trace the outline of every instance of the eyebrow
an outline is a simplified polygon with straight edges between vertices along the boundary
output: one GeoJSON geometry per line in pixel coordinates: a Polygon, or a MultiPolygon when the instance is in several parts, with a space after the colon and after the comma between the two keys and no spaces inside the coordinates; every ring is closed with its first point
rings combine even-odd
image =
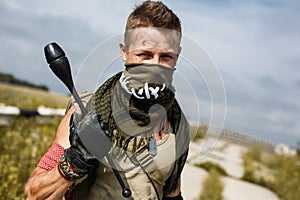
{"type": "MultiPolygon", "coordinates": [[[[152,53],[154,52],[150,50],[152,49],[156,49],[154,48],[147,48],[145,49],[137,49],[129,51],[129,52],[142,53],[140,52],[148,53],[152,53]]],[[[159,54],[164,55],[175,55],[177,54],[172,51],[162,51],[164,52],[159,52],[159,54]]]]}

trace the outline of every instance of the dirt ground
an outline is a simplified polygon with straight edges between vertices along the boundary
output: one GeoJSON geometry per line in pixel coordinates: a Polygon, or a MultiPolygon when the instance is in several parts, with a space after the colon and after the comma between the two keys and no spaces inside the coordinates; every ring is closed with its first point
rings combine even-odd
{"type": "Polygon", "coordinates": [[[203,149],[201,142],[193,142],[190,147],[188,161],[183,171],[182,176],[182,194],[185,200],[194,200],[198,199],[202,189],[202,181],[207,177],[207,172],[200,168],[194,166],[193,163],[209,161],[217,163],[226,170],[230,177],[221,177],[224,183],[223,200],[251,200],[255,199],[260,200],[280,200],[274,193],[267,189],[258,185],[246,182],[239,179],[243,174],[243,170],[242,163],[241,154],[246,148],[235,144],[229,144],[219,140],[210,152],[203,157],[203,150],[205,153],[205,146],[203,149]]]}

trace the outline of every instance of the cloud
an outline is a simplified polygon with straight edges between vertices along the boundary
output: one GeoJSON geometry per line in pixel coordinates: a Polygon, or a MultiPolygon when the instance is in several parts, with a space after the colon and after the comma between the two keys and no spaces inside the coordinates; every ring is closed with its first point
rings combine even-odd
{"type": "MultiPolygon", "coordinates": [[[[229,0],[225,1],[174,1],[169,0],[164,2],[181,18],[184,35],[191,39],[203,47],[216,65],[220,72],[225,85],[227,98],[227,114],[225,127],[247,133],[272,139],[273,142],[281,140],[294,145],[299,140],[300,98],[299,86],[300,40],[299,1],[293,0],[261,1],[262,0],[246,1],[229,0]]],[[[49,42],[56,41],[63,46],[71,62],[75,75],[80,66],[95,46],[106,39],[123,31],[127,16],[134,6],[136,1],[122,0],[112,1],[40,1],[36,0],[28,2],[8,0],[2,2],[0,9],[0,71],[12,73],[20,78],[25,79],[41,84],[47,84],[51,90],[58,92],[67,91],[49,70],[45,61],[42,48],[49,42]]],[[[184,75],[191,85],[179,85],[179,90],[184,91],[185,87],[195,87],[195,91],[201,91],[198,98],[201,115],[205,120],[209,120],[211,115],[209,93],[205,84],[204,80],[198,81],[196,76],[188,77],[184,75]]],[[[186,101],[180,100],[188,111],[190,105],[196,104],[190,97],[186,101]]],[[[186,98],[186,93],[182,92],[182,96],[186,98]]]]}
{"type": "Polygon", "coordinates": [[[84,5],[75,2],[72,7],[67,3],[51,1],[39,1],[33,2],[29,5],[13,1],[6,1],[1,8],[0,20],[1,32],[0,40],[1,40],[0,54],[1,66],[1,71],[12,73],[22,79],[26,79],[39,84],[47,84],[51,90],[61,92],[65,91],[64,87],[57,81],[49,71],[43,55],[43,47],[50,42],[56,41],[63,47],[71,62],[75,74],[80,65],[91,49],[112,34],[112,30],[93,26],[97,22],[106,22],[99,25],[104,27],[114,27],[114,32],[121,31],[123,27],[114,26],[121,22],[116,21],[112,26],[112,21],[107,21],[108,11],[101,10],[92,9],[91,16],[89,14],[89,9],[85,10],[84,5]],[[97,16],[96,13],[98,13],[98,17],[94,20],[92,16],[97,16]],[[38,73],[40,76],[33,76],[38,73]],[[76,15],[77,11],[80,15],[76,15]],[[79,12],[80,8],[83,10],[79,12]]]}
{"type": "Polygon", "coordinates": [[[300,42],[300,31],[299,12],[300,4],[296,1],[224,1],[220,4],[209,1],[192,1],[187,4],[176,2],[173,7],[183,19],[184,31],[196,41],[203,45],[221,72],[225,85],[227,97],[227,111],[225,127],[267,138],[275,142],[280,140],[292,144],[300,140],[299,122],[300,116],[300,107],[298,101],[300,97],[299,88],[299,84],[300,42]]]}

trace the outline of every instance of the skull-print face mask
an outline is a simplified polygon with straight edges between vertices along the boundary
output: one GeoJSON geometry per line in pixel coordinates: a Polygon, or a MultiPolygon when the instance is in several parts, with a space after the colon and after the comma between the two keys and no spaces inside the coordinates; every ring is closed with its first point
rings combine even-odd
{"type": "Polygon", "coordinates": [[[140,64],[125,64],[127,70],[124,70],[120,79],[121,86],[127,93],[132,95],[138,99],[156,99],[163,96],[165,91],[169,90],[173,90],[172,84],[174,68],[172,68],[157,64],[150,64],[142,63],[140,64]]]}

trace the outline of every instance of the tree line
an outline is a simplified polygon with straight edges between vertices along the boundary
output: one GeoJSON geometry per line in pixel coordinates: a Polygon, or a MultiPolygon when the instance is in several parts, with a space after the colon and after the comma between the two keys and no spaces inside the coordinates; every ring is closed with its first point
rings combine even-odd
{"type": "Polygon", "coordinates": [[[5,73],[0,72],[0,84],[1,82],[6,83],[8,83],[18,85],[27,86],[33,88],[41,89],[42,90],[49,91],[48,87],[44,85],[37,85],[32,83],[28,81],[18,79],[13,76],[13,75],[5,73]]]}

